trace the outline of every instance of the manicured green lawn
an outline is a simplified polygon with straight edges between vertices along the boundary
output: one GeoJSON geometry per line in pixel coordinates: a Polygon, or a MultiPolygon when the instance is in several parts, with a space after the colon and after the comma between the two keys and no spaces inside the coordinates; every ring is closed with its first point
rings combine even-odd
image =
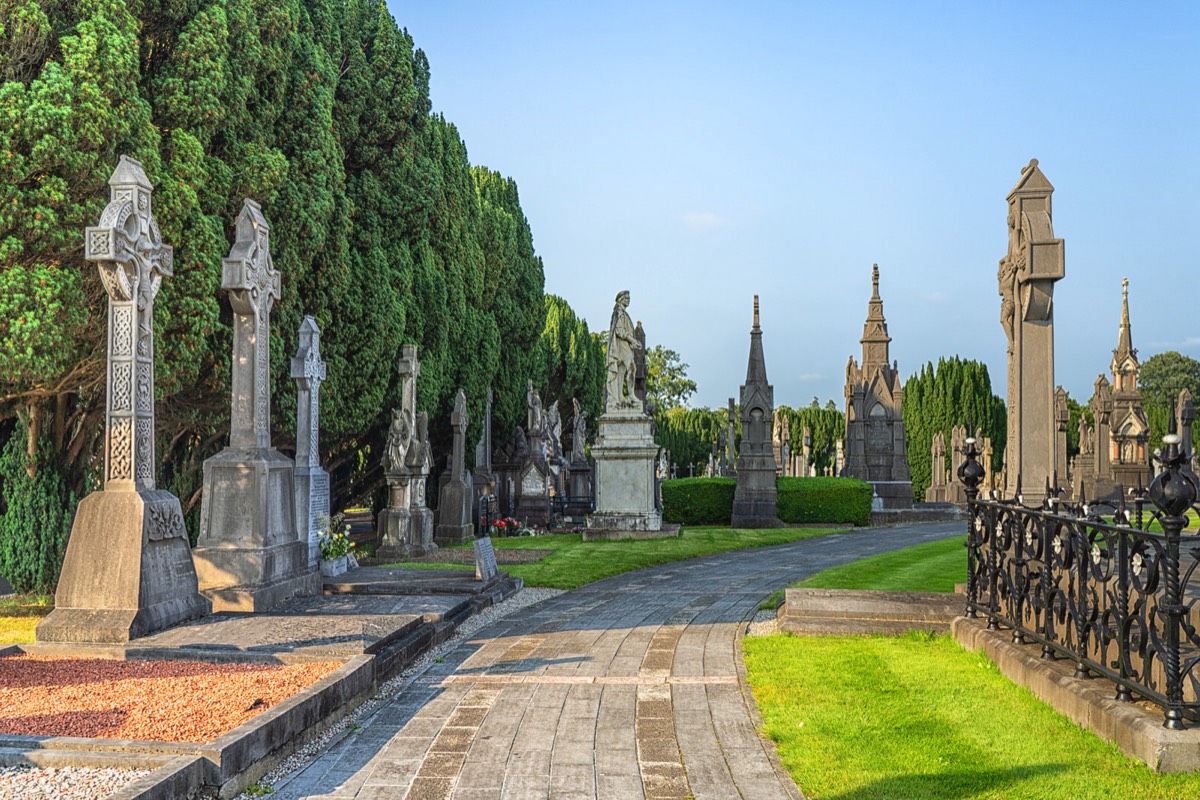
{"type": "MultiPolygon", "coordinates": [[[[502,568],[511,575],[523,578],[528,586],[570,589],[610,576],[642,568],[720,552],[751,547],[779,544],[841,532],[841,529],[785,528],[758,530],[735,530],[725,527],[686,527],[679,537],[653,540],[609,542],[582,542],[582,534],[557,534],[528,537],[492,538],[496,549],[546,549],[554,551],[538,562],[519,565],[507,565],[502,568]]],[[[388,566],[433,566],[429,564],[401,563],[388,566]]]]}
{"type": "Polygon", "coordinates": [[[37,624],[53,607],[53,596],[33,595],[16,595],[10,597],[0,598],[0,645],[28,642],[33,642],[35,638],[34,633],[37,624]]]}
{"type": "Polygon", "coordinates": [[[936,798],[1031,798],[1192,800],[1200,796],[1200,775],[1159,775],[1077,726],[1004,677],[986,657],[965,651],[949,637],[925,633],[896,637],[801,638],[782,634],[743,640],[748,678],[764,722],[764,731],[776,744],[784,764],[809,800],[894,800],[936,798]]]}
{"type": "Polygon", "coordinates": [[[966,535],[932,542],[873,556],[819,572],[799,582],[794,586],[814,588],[941,592],[953,592],[955,583],[966,581],[966,535]]]}

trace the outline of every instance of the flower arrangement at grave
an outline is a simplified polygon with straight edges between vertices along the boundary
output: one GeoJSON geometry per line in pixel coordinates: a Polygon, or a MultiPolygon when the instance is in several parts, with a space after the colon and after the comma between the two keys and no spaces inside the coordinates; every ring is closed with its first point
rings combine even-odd
{"type": "Polygon", "coordinates": [[[319,546],[322,560],[330,561],[350,555],[356,545],[349,537],[351,525],[345,522],[344,514],[339,513],[330,518],[322,515],[320,519],[326,523],[324,529],[319,535],[319,546]]]}
{"type": "Polygon", "coordinates": [[[518,535],[518,533],[523,526],[519,521],[511,517],[505,517],[493,521],[490,530],[491,535],[500,536],[509,536],[518,535]]]}

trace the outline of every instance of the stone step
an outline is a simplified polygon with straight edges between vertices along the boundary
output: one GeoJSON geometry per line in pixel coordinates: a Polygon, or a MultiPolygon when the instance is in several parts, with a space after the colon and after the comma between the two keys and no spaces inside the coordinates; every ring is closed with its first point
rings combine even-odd
{"type": "Polygon", "coordinates": [[[963,597],[953,593],[930,593],[790,588],[785,591],[785,603],[780,607],[777,618],[779,630],[797,633],[822,634],[862,634],[881,633],[896,634],[915,629],[948,631],[951,621],[964,612],[963,597]]]}

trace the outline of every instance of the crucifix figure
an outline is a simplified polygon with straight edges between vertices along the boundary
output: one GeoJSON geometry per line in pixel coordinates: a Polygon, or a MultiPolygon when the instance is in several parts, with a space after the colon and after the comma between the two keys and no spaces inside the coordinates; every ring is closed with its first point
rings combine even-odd
{"type": "Polygon", "coordinates": [[[101,280],[109,299],[105,469],[105,491],[154,490],[154,406],[153,307],[163,277],[172,275],[173,248],[163,243],[151,208],[152,187],[139,161],[123,155],[109,182],[111,199],[97,226],[85,230],[85,258],[97,262],[101,280]]]}
{"type": "Polygon", "coordinates": [[[234,319],[233,386],[230,447],[237,449],[258,449],[270,447],[269,319],[274,300],[280,296],[280,273],[274,269],[269,249],[269,226],[257,202],[246,198],[236,223],[236,239],[228,257],[222,261],[222,288],[228,291],[234,319]]]}

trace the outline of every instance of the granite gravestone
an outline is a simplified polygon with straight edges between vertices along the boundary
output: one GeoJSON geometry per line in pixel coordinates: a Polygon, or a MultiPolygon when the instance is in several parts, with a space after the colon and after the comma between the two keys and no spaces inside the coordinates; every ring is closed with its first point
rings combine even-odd
{"type": "MultiPolygon", "coordinates": [[[[742,439],[736,469],[736,484],[732,510],[731,528],[769,528],[777,525],[776,498],[776,466],[772,448],[773,388],[768,382],[762,345],[762,333],[759,321],[759,299],[755,294],[750,349],[746,378],[740,393],[742,439]]],[[[734,406],[731,398],[729,407],[732,414],[734,406]]]]}
{"type": "Polygon", "coordinates": [[[435,539],[438,545],[459,544],[473,539],[473,527],[471,518],[472,500],[470,475],[465,466],[465,439],[468,422],[466,397],[460,388],[456,395],[454,407],[451,416],[451,425],[453,432],[452,454],[446,468],[447,475],[444,479],[440,490],[435,539]]]}
{"type": "Polygon", "coordinates": [[[383,465],[389,489],[388,507],[381,511],[376,524],[380,543],[376,553],[377,558],[393,560],[426,555],[438,549],[433,540],[433,516],[425,501],[425,487],[431,463],[427,432],[427,417],[424,412],[417,412],[417,380],[420,374],[420,363],[417,344],[404,344],[396,367],[401,380],[401,407],[394,410],[383,465]]]}
{"type": "Polygon", "coordinates": [[[323,529],[322,521],[330,517],[330,497],[329,474],[321,467],[319,447],[319,392],[321,383],[326,379],[327,367],[319,352],[320,330],[312,316],[305,316],[300,327],[298,348],[291,362],[291,377],[296,382],[297,400],[297,435],[294,477],[296,524],[302,539],[307,532],[309,566],[316,569],[320,559],[319,536],[323,529]]]}
{"type": "Polygon", "coordinates": [[[111,198],[97,225],[84,231],[85,257],[98,265],[102,285],[108,297],[104,470],[104,488],[85,497],[78,505],[55,596],[55,609],[36,627],[36,640],[43,642],[121,643],[209,613],[210,602],[200,594],[179,499],[155,486],[154,351],[154,303],[164,277],[172,275],[172,247],[163,244],[151,205],[153,189],[139,161],[123,156],[109,180],[111,198]]]}
{"type": "Polygon", "coordinates": [[[236,242],[222,264],[222,288],[228,292],[234,323],[232,398],[229,446],[205,461],[199,539],[193,554],[201,591],[213,601],[214,611],[263,611],[293,596],[316,594],[320,588],[320,574],[310,565],[307,521],[301,534],[296,530],[293,461],[271,446],[270,428],[269,317],[274,302],[280,295],[280,273],[274,268],[270,252],[269,226],[257,202],[246,199],[236,224],[236,242]]]}

